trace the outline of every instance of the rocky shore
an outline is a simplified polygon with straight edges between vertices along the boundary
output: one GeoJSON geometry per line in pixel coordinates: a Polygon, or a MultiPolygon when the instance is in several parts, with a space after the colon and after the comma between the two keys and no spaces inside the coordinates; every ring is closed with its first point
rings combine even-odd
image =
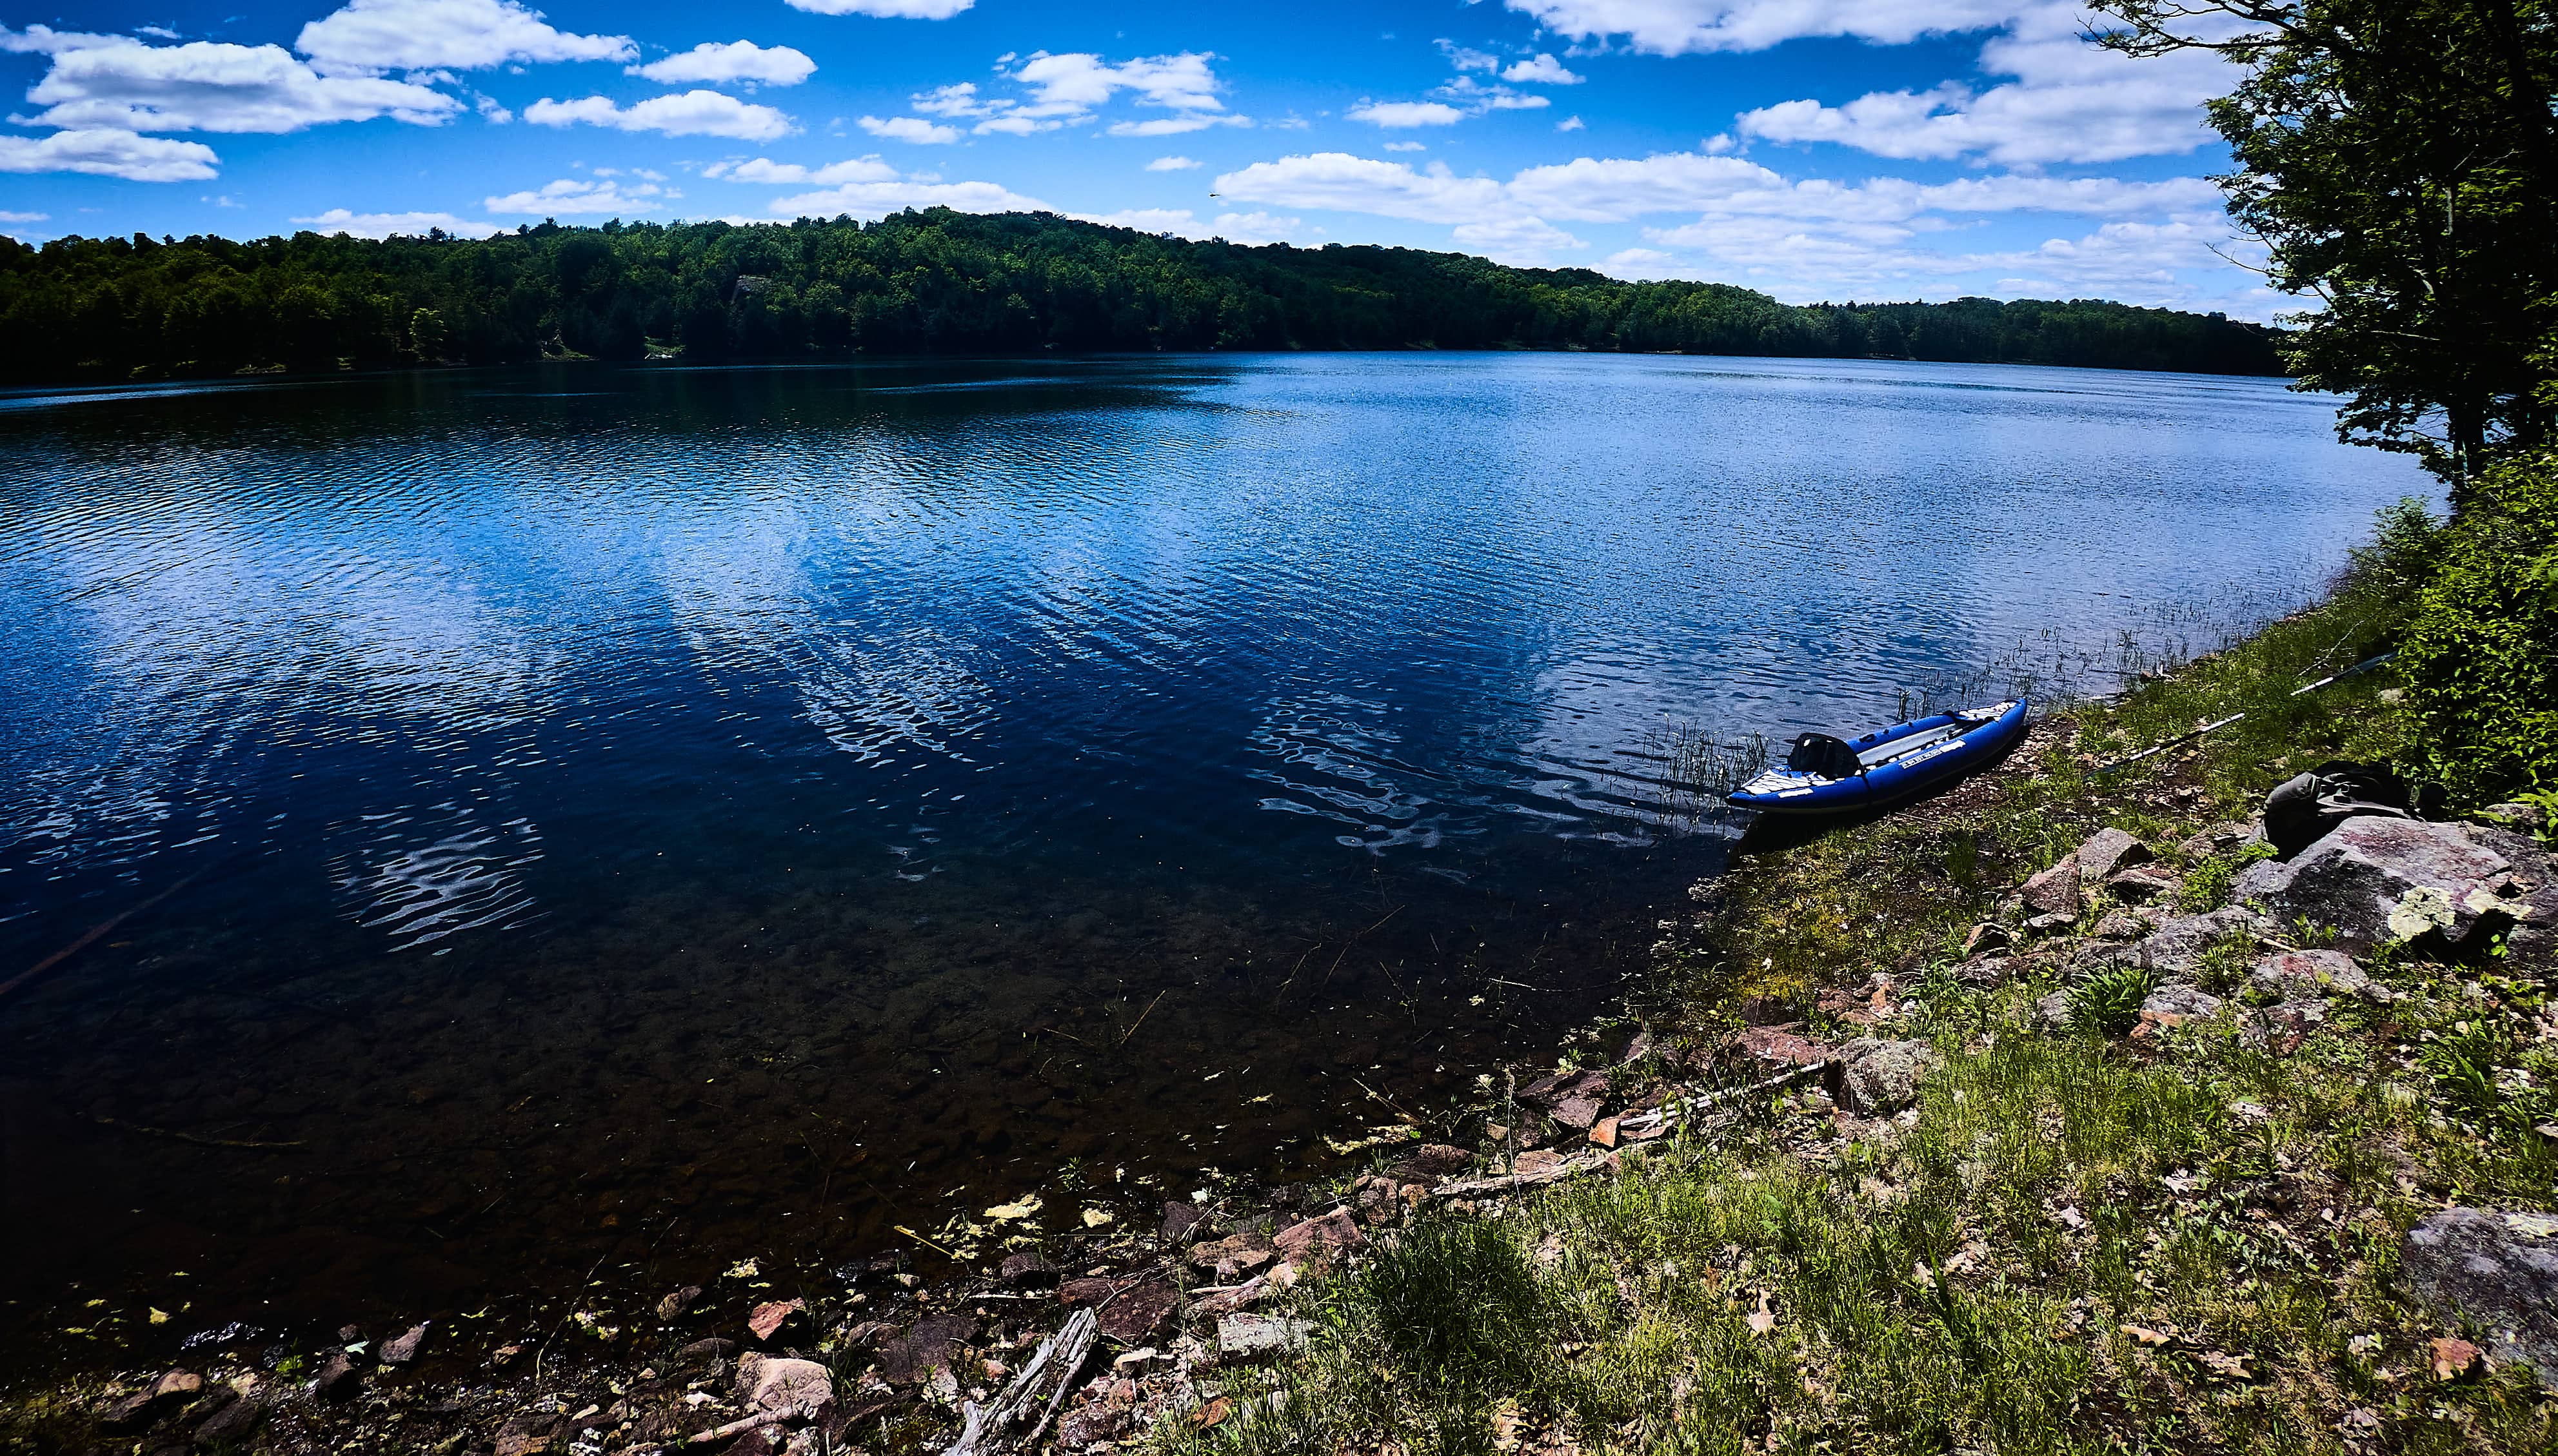
{"type": "MultiPolygon", "coordinates": [[[[1972,1116],[2018,1057],[2090,1058],[2164,1097],[2202,1099],[2178,1115],[2244,1160],[2213,1164],[2198,1144],[2162,1173],[2126,1153],[1997,1212],[1968,1203],[1997,1157],[1955,1166],[1941,1231],[1888,1290],[1961,1347],[1960,1303],[2040,1290],[2030,1334],[2082,1372],[2193,1409],[2183,1449],[2267,1412],[2318,1422],[2307,1448],[2415,1449],[2450,1422],[2470,1449],[2519,1449],[2512,1432],[2550,1431],[2558,1381],[2558,1226],[2546,1177],[2558,1115],[2536,1081],[2558,1047],[2558,1020],[2543,1001],[2558,944],[2558,876],[2538,808],[2520,803],[2431,819],[2341,763],[2285,780],[2250,816],[2217,819],[2204,749],[2122,785],[2086,779],[2082,724],[2047,723],[2007,766],[1913,812],[1893,833],[1925,845],[1926,873],[1824,887],[1816,851],[1773,850],[1663,926],[1664,994],[1585,1034],[1557,1067],[1488,1070],[1443,1143],[1408,1125],[1338,1183],[1201,1190],[1142,1231],[1103,1222],[924,1280],[894,1257],[841,1266],[825,1288],[777,1289],[753,1263],[626,1309],[602,1297],[543,1331],[490,1332],[456,1320],[274,1346],[213,1339],[181,1365],[17,1394],[0,1429],[0,1451],[107,1453],[412,1451],[458,1456],[1175,1449],[1230,1438],[1256,1450],[1323,1439],[1348,1369],[1325,1352],[1361,1336],[1353,1290],[1452,1222],[1501,1231],[1539,1279],[1606,1278],[1616,1307],[1540,1353],[1514,1390],[1464,1394],[1501,1451],[1646,1444],[1644,1421],[1594,1428],[1595,1395],[1572,1393],[1625,1331],[1667,1312],[1745,1343],[1734,1361],[1790,1361],[1793,1386],[1758,1387],[1753,1440],[1770,1450],[1840,1415],[1860,1380],[1854,1341],[1823,1325],[1811,1273],[1736,1237],[1700,1259],[1635,1261],[1564,1200],[1806,1183],[1849,1223],[1908,1216],[1937,1119],[1972,1116]],[[2261,1291],[2334,1290],[2335,1349],[2249,1345],[2246,1319],[2179,1319],[2170,1262],[2184,1237],[2246,1242],[2261,1291]],[[2077,846],[2039,864],[2000,844],[2028,800],[2045,839],[2076,817],[2077,846]],[[1808,943],[1815,926],[1836,943],[1814,963],[1840,975],[1781,984],[1776,948],[1808,943]],[[1968,895],[1995,913],[1948,923],[1968,895]]],[[[2020,1166],[2065,1161],[2078,1134],[2066,1097],[1965,1134],[2020,1166]]],[[[2069,1406],[2088,1432],[2123,1434],[2134,1397],[2069,1406]]],[[[1848,829],[1827,853],[1894,854],[1889,838],[1848,829]]],[[[1676,1401],[1706,1398],[1702,1364],[1660,1389],[1676,1401]]]]}

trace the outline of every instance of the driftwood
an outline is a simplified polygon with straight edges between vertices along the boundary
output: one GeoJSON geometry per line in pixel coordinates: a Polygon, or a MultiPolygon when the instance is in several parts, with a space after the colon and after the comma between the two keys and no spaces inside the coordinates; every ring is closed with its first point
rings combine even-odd
{"type": "Polygon", "coordinates": [[[701,1445],[712,1444],[755,1429],[791,1422],[810,1414],[805,1407],[793,1404],[748,1416],[721,1426],[695,1433],[689,1437],[690,1444],[701,1445]]]}
{"type": "Polygon", "coordinates": [[[1093,1306],[1075,1309],[1060,1332],[1045,1342],[1023,1369],[988,1406],[969,1401],[962,1404],[963,1430],[957,1441],[944,1450],[943,1456],[985,1456],[999,1448],[1007,1432],[1039,1403],[1042,1388],[1054,1379],[1055,1387],[1046,1401],[1046,1407],[1030,1439],[1035,1443],[1059,1410],[1098,1337],[1098,1318],[1093,1306]]]}

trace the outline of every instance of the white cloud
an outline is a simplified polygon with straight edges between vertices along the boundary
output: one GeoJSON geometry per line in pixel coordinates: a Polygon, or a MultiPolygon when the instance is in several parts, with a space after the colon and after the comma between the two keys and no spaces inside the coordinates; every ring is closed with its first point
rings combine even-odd
{"type": "Polygon", "coordinates": [[[387,70],[480,69],[506,64],[587,61],[627,62],[636,59],[637,50],[629,37],[573,34],[555,29],[540,14],[512,0],[352,0],[346,7],[304,26],[294,47],[331,73],[376,73],[387,70]]]}
{"type": "Polygon", "coordinates": [[[961,212],[1053,211],[1046,202],[1014,193],[996,184],[981,182],[940,183],[910,177],[892,181],[853,183],[831,190],[777,199],[769,209],[774,216],[829,216],[843,213],[870,219],[909,208],[948,207],[961,212]]]}
{"type": "Polygon", "coordinates": [[[1320,235],[1323,229],[1304,229],[1300,218],[1279,216],[1265,211],[1221,213],[1209,221],[1202,222],[1191,209],[1144,208],[1104,214],[1069,214],[1085,221],[1159,234],[1169,233],[1195,240],[1221,238],[1238,245],[1256,246],[1320,235]]]}
{"type": "Polygon", "coordinates": [[[2108,162],[2132,157],[2190,152],[2209,140],[2200,103],[2228,88],[2234,77],[2223,63],[2203,52],[2141,60],[2107,53],[2084,42],[2075,10],[2046,6],[2027,11],[1981,49],[1980,69],[2017,78],[1979,92],[1950,79],[1933,88],[1870,93],[1836,106],[1799,98],[1741,114],[1736,126],[1743,134],[1779,142],[1828,142],[1903,161],[1979,158],[2006,166],[2108,162]]]}
{"type": "Polygon", "coordinates": [[[986,114],[990,106],[979,98],[976,85],[970,81],[943,85],[928,92],[915,94],[910,99],[917,109],[930,115],[953,117],[968,117],[986,114]]]}
{"type": "Polygon", "coordinates": [[[726,45],[705,42],[687,52],[677,53],[645,66],[628,67],[626,72],[663,83],[703,82],[712,84],[757,83],[786,86],[801,83],[817,68],[812,59],[790,47],[763,48],[743,39],[726,45]]]}
{"type": "Polygon", "coordinates": [[[1551,260],[1556,252],[1586,248],[1586,242],[1533,216],[1460,224],[1453,229],[1453,237],[1460,246],[1513,265],[1530,266],[1551,260]]]}
{"type": "Polygon", "coordinates": [[[657,210],[666,199],[681,196],[646,182],[626,191],[617,180],[587,181],[565,179],[552,182],[537,190],[485,199],[484,207],[492,213],[554,216],[629,214],[657,210]]]}
{"type": "Polygon", "coordinates": [[[1500,67],[1500,60],[1496,55],[1460,46],[1444,38],[1435,43],[1446,57],[1452,68],[1461,73],[1472,70],[1494,71],[1500,67]]]}
{"type": "Polygon", "coordinates": [[[919,117],[902,116],[885,119],[864,114],[857,122],[867,133],[881,138],[922,145],[955,144],[962,138],[957,128],[928,121],[919,117]]]}
{"type": "Polygon", "coordinates": [[[774,108],[740,101],[719,91],[696,89],[644,100],[623,109],[601,94],[564,102],[545,97],[524,108],[524,119],[535,124],[559,127],[582,123],[635,132],[656,132],[672,136],[703,135],[755,141],[772,140],[794,130],[788,116],[774,108]]]}
{"type": "Polygon", "coordinates": [[[892,182],[902,175],[897,169],[874,155],[830,164],[813,169],[799,164],[778,163],[762,158],[740,163],[718,163],[704,170],[705,177],[750,184],[837,186],[842,184],[892,182]]]}
{"type": "Polygon", "coordinates": [[[1478,222],[1515,211],[1501,183],[1484,178],[1460,179],[1440,162],[1419,173],[1409,166],[1334,152],[1291,157],[1255,164],[1217,178],[1213,186],[1217,194],[1249,201],[1362,212],[1414,221],[1452,224],[1478,222]]]}
{"type": "Polygon", "coordinates": [[[50,214],[42,212],[30,212],[0,209],[0,223],[28,223],[50,220],[50,214]]]}
{"type": "Polygon", "coordinates": [[[1186,156],[1172,155],[1157,158],[1146,164],[1144,170],[1148,172],[1172,172],[1198,169],[1203,164],[1186,156]]]}
{"type": "MultiPolygon", "coordinates": [[[[1207,53],[1181,53],[1112,63],[1093,53],[1036,53],[1003,73],[1027,92],[1020,97],[986,96],[971,82],[953,83],[912,96],[912,104],[924,115],[975,120],[975,133],[1026,136],[1085,123],[1122,92],[1132,93],[1138,104],[1172,111],[1170,116],[1110,124],[1107,134],[1125,137],[1156,137],[1184,134],[1215,126],[1250,126],[1250,118],[1228,113],[1215,93],[1220,88],[1207,53]]],[[[998,65],[1011,65],[1016,59],[1008,55],[998,65]]]]}
{"type": "Polygon", "coordinates": [[[1116,137],[1153,137],[1185,134],[1207,129],[1212,126],[1247,127],[1251,125],[1250,118],[1238,115],[1208,116],[1195,113],[1181,116],[1112,123],[1106,130],[1108,135],[1116,137]]]}
{"type": "Polygon", "coordinates": [[[324,234],[343,233],[360,238],[379,239],[398,235],[421,236],[438,227],[450,235],[481,239],[506,230],[502,225],[463,218],[446,212],[355,213],[342,206],[317,215],[290,219],[324,234]]]}
{"type": "Polygon", "coordinates": [[[836,16],[854,15],[891,19],[946,20],[970,9],[975,0],[785,0],[792,8],[813,13],[836,16]]]}
{"type": "Polygon", "coordinates": [[[46,54],[52,59],[48,70],[26,96],[46,109],[32,116],[11,118],[21,124],[99,132],[188,131],[282,133],[331,122],[366,120],[386,115],[414,124],[435,125],[462,109],[460,102],[426,86],[376,77],[323,75],[279,47],[199,42],[167,47],[148,46],[129,37],[67,33],[33,25],[23,34],[0,29],[0,50],[46,54]]]}
{"type": "Polygon", "coordinates": [[[1464,118],[1466,113],[1442,102],[1369,102],[1350,109],[1347,114],[1350,119],[1369,122],[1380,127],[1401,129],[1428,126],[1452,125],[1464,118]]]}
{"type": "Polygon", "coordinates": [[[1586,125],[1580,116],[1576,114],[1565,119],[1557,124],[1556,128],[1558,132],[1572,132],[1585,129],[1586,125]]]}
{"type": "Polygon", "coordinates": [[[1812,37],[1843,37],[1887,45],[1904,44],[1924,37],[1997,27],[2013,15],[2021,0],[1504,0],[1507,8],[1530,15],[1560,35],[1595,43],[1626,36],[1635,50],[1670,56],[1699,52],[1764,50],[1788,40],[1812,37]]]}
{"type": "Polygon", "coordinates": [[[43,138],[0,136],[0,172],[21,173],[67,172],[115,177],[139,183],[213,180],[219,160],[212,148],[200,143],[141,137],[128,130],[85,129],[61,131],[43,138]]]}
{"type": "Polygon", "coordinates": [[[1408,140],[1383,143],[1381,149],[1387,152],[1425,152],[1429,149],[1426,143],[1408,140]]]}
{"type": "Polygon", "coordinates": [[[1587,78],[1568,69],[1551,54],[1539,53],[1531,59],[1517,62],[1499,73],[1503,80],[1515,83],[1535,83],[1568,85],[1581,83],[1587,78]]]}

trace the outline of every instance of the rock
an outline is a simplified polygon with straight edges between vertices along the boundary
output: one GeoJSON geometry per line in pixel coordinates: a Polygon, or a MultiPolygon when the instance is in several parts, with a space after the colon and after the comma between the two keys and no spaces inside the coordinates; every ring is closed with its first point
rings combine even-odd
{"type": "Polygon", "coordinates": [[[1060,1444],[1067,1450],[1076,1450],[1109,1440],[1128,1428],[1131,1415],[1126,1407],[1105,1402],[1094,1402],[1071,1411],[1059,1423],[1058,1436],[1060,1444]]]}
{"type": "Polygon", "coordinates": [[[1000,1265],[1000,1276],[1005,1283],[1019,1287],[1038,1286],[1056,1282],[1059,1276],[1056,1266],[1038,1253],[1029,1250],[1009,1255],[1000,1265]]]}
{"type": "Polygon", "coordinates": [[[1141,1278],[1125,1286],[1097,1311],[1100,1333],[1125,1343],[1138,1343],[1166,1327],[1179,1307],[1180,1297],[1174,1280],[1168,1277],[1141,1278]]]}
{"type": "Polygon", "coordinates": [[[1961,954],[1965,959],[2006,951],[2014,945],[2013,935],[2002,925],[1993,921],[1983,921],[1974,925],[1963,943],[1961,954]]]}
{"type": "Polygon", "coordinates": [[[332,1399],[344,1399],[352,1396],[360,1383],[355,1366],[344,1350],[333,1353],[315,1378],[311,1388],[315,1394],[332,1399]]]}
{"type": "Polygon", "coordinates": [[[2500,1361],[2532,1365],[2544,1387],[2558,1391],[2558,1219],[2536,1214],[2518,1214],[2455,1207],[2426,1218],[2407,1234],[2401,1265],[2418,1300],[2444,1319],[2472,1322],[2489,1334],[2488,1350],[2500,1361]]]}
{"type": "Polygon", "coordinates": [[[708,1363],[724,1359],[737,1348],[736,1342],[721,1338],[704,1338],[690,1343],[678,1349],[672,1357],[677,1364],[708,1363]]]}
{"type": "Polygon", "coordinates": [[[2217,943],[2234,938],[2259,939],[2279,932],[2279,925],[2247,908],[2232,905],[2199,915],[2170,917],[2135,947],[2140,957],[2163,976],[2172,979],[2192,977],[2199,969],[2204,953],[2217,943]]]}
{"type": "Polygon", "coordinates": [[[1834,1048],[1794,1033],[1767,1027],[1748,1026],[1741,1029],[1734,1043],[1743,1055],[1767,1068],[1783,1069],[1826,1062],[1837,1054],[1834,1048]]]}
{"type": "Polygon", "coordinates": [[[1119,1287],[1118,1281],[1102,1276],[1087,1276],[1064,1280],[1058,1289],[1061,1304],[1069,1309],[1085,1305],[1097,1305],[1115,1295],[1119,1287]]]}
{"type": "Polygon", "coordinates": [[[2281,859],[2289,860],[2354,817],[2408,818],[2408,801],[2404,783],[2387,770],[2344,762],[2333,762],[2280,784],[2268,794],[2264,817],[2265,834],[2281,859]]]}
{"type": "Polygon", "coordinates": [[[2513,866],[2504,857],[2474,842],[2463,826],[2374,817],[2349,818],[2287,862],[2263,860],[2241,872],[2232,888],[2240,898],[2262,901],[2275,915],[2333,928],[2348,948],[2363,949],[2435,933],[2455,946],[2462,944],[2483,924],[2499,925],[2534,916],[2530,904],[2503,898],[2513,866]]]}
{"type": "Polygon", "coordinates": [[[2123,911],[2112,911],[2102,917],[2094,928],[2093,935],[2099,940],[2125,942],[2141,939],[2150,933],[2153,927],[2146,919],[2123,911]]]}
{"type": "Polygon", "coordinates": [[[979,1325],[973,1317],[955,1314],[942,1314],[920,1317],[905,1336],[884,1343],[879,1354],[879,1372],[883,1379],[898,1385],[918,1384],[927,1378],[934,1369],[947,1369],[956,1350],[977,1336],[979,1325]]]}
{"type": "Polygon", "coordinates": [[[495,1436],[495,1456],[535,1456],[551,1450],[565,1421],[561,1413],[533,1411],[520,1414],[510,1418],[499,1427],[495,1436]]]}
{"type": "Polygon", "coordinates": [[[1291,1351],[1305,1346],[1312,1328],[1311,1320],[1238,1313],[1223,1316],[1217,1324],[1217,1348],[1220,1361],[1249,1360],[1291,1351]]]}
{"type": "Polygon", "coordinates": [[[1472,1155],[1461,1148],[1444,1144],[1426,1144],[1387,1169],[1398,1182],[1434,1183],[1464,1170],[1473,1162],[1472,1155]]]}
{"type": "Polygon", "coordinates": [[[2139,1014],[2142,1020],[2169,1026],[2181,1025],[2190,1020],[2209,1018],[2217,1013],[2222,1003],[2219,998],[2189,983],[2169,983],[2155,989],[2144,1001],[2139,1014]]]}
{"type": "Polygon", "coordinates": [[[2507,802],[2487,806],[2478,811],[2473,817],[2486,823],[2524,833],[2535,833],[2545,826],[2546,817],[2536,805],[2517,802],[2507,802]]]}
{"type": "Polygon", "coordinates": [[[1274,1249],[1281,1257],[1294,1264],[1319,1264],[1329,1261],[1334,1256],[1351,1254],[1366,1249],[1368,1242],[1347,1208],[1337,1208],[1326,1214],[1305,1220],[1279,1233],[1273,1240],[1274,1249]]]}
{"type": "Polygon", "coordinates": [[[1551,1109],[1550,1115],[1557,1124],[1577,1130],[1588,1128],[1596,1122],[1602,1110],[1602,1105],[1594,1099],[1578,1097],[1564,1099],[1551,1109]]]}
{"type": "Polygon", "coordinates": [[[2154,857],[2149,848],[2136,837],[2121,829],[2108,827],[2089,838],[2071,858],[2077,867],[2081,895],[2090,894],[2120,870],[2152,860],[2154,857]]]}
{"type": "Polygon", "coordinates": [[[202,1392],[204,1380],[192,1372],[170,1371],[133,1392],[111,1403],[98,1416],[100,1423],[110,1428],[125,1428],[141,1424],[161,1409],[202,1392]]]}
{"type": "Polygon", "coordinates": [[[1274,1257],[1274,1246],[1269,1238],[1256,1232],[1247,1232],[1198,1246],[1189,1252],[1188,1260],[1195,1267],[1214,1271],[1221,1281],[1231,1281],[1237,1274],[1258,1268],[1274,1257]]]}
{"type": "Polygon", "coordinates": [[[1915,1102],[1919,1080],[1941,1060],[1924,1041],[1858,1038],[1841,1050],[1843,1103],[1859,1117],[1874,1118],[1888,1115],[1915,1102]]]}
{"type": "Polygon", "coordinates": [[[214,1446],[242,1441],[261,1420],[265,1411],[263,1398],[243,1397],[227,1402],[199,1425],[192,1436],[198,1446],[214,1446]]]}
{"type": "Polygon", "coordinates": [[[2351,958],[2329,949],[2275,953],[2259,959],[2249,973],[2250,988],[2287,1001],[2305,994],[2328,993],[2354,994],[2366,992],[2371,986],[2370,978],[2351,958]]]}
{"type": "Polygon", "coordinates": [[[2029,928],[2036,921],[2048,922],[2055,916],[2062,923],[2074,920],[2083,908],[2079,871],[2074,858],[2066,858],[2029,878],[2018,893],[2019,902],[2030,913],[2029,928]]]}
{"type": "Polygon", "coordinates": [[[1955,966],[1953,974],[1958,983],[1973,987],[1993,987],[2006,982],[2011,958],[2001,955],[1988,955],[1967,960],[1955,966]]]}
{"type": "Polygon", "coordinates": [[[2168,865],[2149,861],[2119,871],[2104,881],[2106,889],[2116,900],[2130,904],[2139,904],[2173,895],[2181,884],[2181,877],[2168,865]]]}
{"type": "Polygon", "coordinates": [[[834,1397],[833,1378],[825,1367],[813,1361],[793,1358],[777,1358],[751,1352],[739,1362],[735,1389],[754,1410],[777,1410],[791,1406],[811,1411],[834,1397]]]}
{"type": "Polygon", "coordinates": [[[1552,1109],[1574,1100],[1595,1102],[1606,1099],[1614,1085],[1604,1072],[1562,1072],[1538,1079],[1519,1089],[1517,1096],[1520,1100],[1545,1106],[1552,1109]]]}
{"type": "Polygon", "coordinates": [[[2178,845],[2178,854],[2189,861],[2199,860],[2215,854],[2227,853],[2246,843],[2256,831],[2249,824],[2237,821],[2223,821],[2208,826],[2178,845]]]}
{"type": "Polygon", "coordinates": [[[1178,1247],[1188,1242],[1199,1233],[1207,1218],[1205,1210],[1190,1202],[1169,1201],[1164,1204],[1164,1216],[1161,1228],[1161,1236],[1168,1246],[1178,1247]]]}
{"type": "Polygon", "coordinates": [[[2037,1017],[2049,1028],[2060,1029],[2068,1027],[2073,1019],[2069,992],[2060,991],[2049,993],[2038,999],[2035,1004],[2037,1017]]]}
{"type": "Polygon", "coordinates": [[[428,1323],[421,1323],[403,1334],[384,1343],[379,1352],[380,1363],[387,1365],[406,1365],[414,1360],[429,1328],[428,1323]]]}
{"type": "Polygon", "coordinates": [[[656,1317],[662,1323],[671,1323],[681,1316],[702,1294],[702,1287],[698,1285],[687,1285],[672,1291],[659,1300],[655,1308],[656,1317]]]}
{"type": "Polygon", "coordinates": [[[758,1341],[769,1341],[793,1316],[802,1312],[805,1306],[802,1300],[794,1298],[786,1301],[775,1301],[760,1303],[753,1307],[748,1320],[748,1327],[758,1341]]]}
{"type": "Polygon", "coordinates": [[[1221,1316],[1251,1307],[1259,1302],[1270,1290],[1268,1276],[1255,1277],[1241,1284],[1205,1294],[1193,1301],[1189,1307],[1189,1314],[1195,1318],[1221,1316]]]}

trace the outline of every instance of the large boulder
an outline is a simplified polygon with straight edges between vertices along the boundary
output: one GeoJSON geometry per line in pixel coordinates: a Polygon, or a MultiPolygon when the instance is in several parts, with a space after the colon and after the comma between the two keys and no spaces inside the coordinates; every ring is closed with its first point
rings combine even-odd
{"type": "Polygon", "coordinates": [[[2232,888],[2239,899],[2260,903],[2281,919],[2300,918],[2335,930],[2350,949],[2360,950],[2435,934],[2456,947],[2481,928],[2532,917],[2529,903],[2505,898],[2513,886],[2512,861],[2474,840],[2464,826],[2367,816],[2347,819],[2288,862],[2263,860],[2241,872],[2232,888]]]}
{"type": "Polygon", "coordinates": [[[2532,1365],[2544,1387],[2558,1390],[2558,1220],[2546,1215],[2503,1213],[2456,1206],[2427,1218],[2408,1233],[2401,1262],[2417,1298],[2442,1318],[2472,1322],[2488,1334],[2490,1351],[2498,1360],[2532,1365]]]}

